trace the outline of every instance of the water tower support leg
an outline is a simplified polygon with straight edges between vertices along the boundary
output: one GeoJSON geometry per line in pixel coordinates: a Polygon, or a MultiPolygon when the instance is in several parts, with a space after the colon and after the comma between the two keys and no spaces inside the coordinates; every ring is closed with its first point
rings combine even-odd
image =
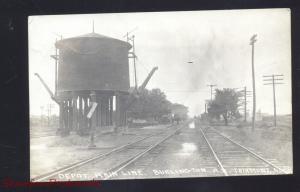
{"type": "Polygon", "coordinates": [[[88,110],[88,105],[87,101],[88,103],[88,98],[86,97],[84,97],[84,108],[83,123],[82,132],[86,133],[88,129],[88,120],[86,116],[87,116],[88,110]]]}
{"type": "Polygon", "coordinates": [[[72,102],[72,106],[73,112],[72,110],[73,116],[73,124],[72,122],[73,126],[73,130],[77,132],[78,128],[78,118],[77,120],[78,116],[77,103],[77,95],[73,95],[72,102]]]}
{"type": "Polygon", "coordinates": [[[120,125],[121,120],[120,113],[120,95],[117,91],[116,96],[116,127],[119,127],[120,125]]]}
{"type": "Polygon", "coordinates": [[[61,134],[62,130],[63,132],[64,126],[63,120],[64,116],[63,111],[63,106],[62,101],[59,105],[59,127],[57,131],[57,133],[61,134]]]}
{"type": "Polygon", "coordinates": [[[68,103],[68,110],[69,116],[68,114],[69,118],[68,121],[69,119],[68,126],[69,124],[68,128],[69,133],[72,129],[73,127],[73,113],[72,104],[72,100],[73,99],[69,98],[68,103]]]}
{"type": "Polygon", "coordinates": [[[102,105],[100,96],[98,94],[97,101],[98,105],[97,110],[97,126],[101,129],[102,126],[101,125],[102,118],[101,117],[101,105],[102,105]]]}
{"type": "Polygon", "coordinates": [[[82,119],[83,114],[82,116],[83,110],[82,102],[82,98],[83,97],[79,96],[79,100],[78,115],[78,127],[77,134],[80,134],[80,132],[82,129],[82,128],[83,122],[82,124],[83,118],[82,119]]]}
{"type": "Polygon", "coordinates": [[[113,96],[111,96],[111,106],[110,110],[111,118],[111,125],[113,125],[113,105],[114,99],[113,101],[113,96]]]}

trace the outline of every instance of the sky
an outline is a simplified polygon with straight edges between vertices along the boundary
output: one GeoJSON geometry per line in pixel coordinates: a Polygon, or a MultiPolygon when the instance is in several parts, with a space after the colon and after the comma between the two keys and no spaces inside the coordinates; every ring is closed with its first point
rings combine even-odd
{"type": "MultiPolygon", "coordinates": [[[[49,56],[55,53],[54,43],[56,39],[74,37],[92,32],[92,24],[94,20],[94,29],[96,33],[126,41],[125,35],[128,31],[135,36],[135,47],[137,58],[137,76],[138,84],[141,84],[153,67],[157,65],[158,69],[147,85],[147,89],[160,88],[166,95],[168,100],[188,106],[190,116],[199,115],[205,111],[205,100],[210,99],[210,89],[207,84],[216,84],[218,89],[229,88],[237,88],[241,91],[245,85],[248,90],[252,90],[251,50],[250,39],[253,34],[257,34],[257,41],[255,45],[254,58],[256,89],[257,111],[273,114],[273,90],[271,85],[263,85],[263,75],[284,74],[283,84],[276,86],[276,92],[277,114],[291,114],[291,52],[290,9],[255,9],[251,10],[192,11],[168,12],[126,13],[63,15],[28,16],[29,44],[29,67],[30,115],[46,114],[46,106],[51,103],[54,107],[51,113],[58,113],[58,106],[54,103],[34,73],[38,72],[54,92],[54,60],[49,56]]],[[[130,84],[134,85],[133,65],[130,60],[130,84]]],[[[251,99],[248,108],[252,107],[251,99]]]]}

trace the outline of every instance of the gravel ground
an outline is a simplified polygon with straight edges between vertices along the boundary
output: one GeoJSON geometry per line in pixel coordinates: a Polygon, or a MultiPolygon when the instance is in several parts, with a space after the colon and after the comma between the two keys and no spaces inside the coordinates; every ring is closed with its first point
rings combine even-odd
{"type": "Polygon", "coordinates": [[[288,166],[291,172],[293,166],[292,143],[292,128],[291,119],[285,118],[286,119],[281,118],[279,122],[277,127],[273,127],[269,121],[264,122],[262,121],[257,123],[254,132],[249,124],[244,125],[238,124],[240,125],[219,126],[215,126],[215,129],[219,130],[220,132],[241,144],[252,149],[257,152],[260,152],[264,158],[271,159],[275,159],[285,166],[288,166]]]}
{"type": "Polygon", "coordinates": [[[54,136],[34,138],[30,138],[30,172],[31,178],[35,177],[39,175],[47,173],[82,160],[86,159],[93,156],[107,152],[116,147],[121,146],[139,139],[150,134],[160,131],[167,126],[161,126],[157,127],[147,127],[146,129],[142,129],[130,128],[121,133],[98,134],[95,138],[95,143],[97,147],[93,149],[87,149],[90,142],[90,137],[81,137],[75,134],[72,134],[66,137],[54,136]]]}

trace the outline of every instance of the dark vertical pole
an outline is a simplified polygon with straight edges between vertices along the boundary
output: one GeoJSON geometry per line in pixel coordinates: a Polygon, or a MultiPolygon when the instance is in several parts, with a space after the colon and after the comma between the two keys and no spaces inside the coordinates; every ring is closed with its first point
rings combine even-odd
{"type": "Polygon", "coordinates": [[[84,119],[83,121],[84,123],[83,131],[85,134],[88,128],[88,120],[86,116],[87,116],[88,110],[88,100],[87,96],[84,96],[84,114],[83,119],[84,119]]]}
{"type": "Polygon", "coordinates": [[[135,36],[133,34],[132,39],[133,47],[132,45],[133,51],[133,56],[134,68],[135,82],[135,87],[137,90],[138,85],[137,82],[137,78],[136,65],[136,61],[135,48],[135,44],[134,40],[135,36]]]}
{"type": "Polygon", "coordinates": [[[105,99],[103,95],[101,97],[101,122],[102,126],[105,126],[105,118],[106,120],[105,111],[105,99]]]}
{"type": "Polygon", "coordinates": [[[63,135],[65,133],[67,129],[66,114],[65,100],[63,100],[62,103],[62,114],[63,128],[62,126],[63,130],[62,128],[63,135]]]}
{"type": "Polygon", "coordinates": [[[64,117],[65,121],[65,130],[67,134],[68,131],[68,102],[69,101],[65,100],[64,107],[65,119],[64,117]]]}
{"type": "Polygon", "coordinates": [[[104,95],[102,99],[103,101],[103,109],[102,107],[103,111],[103,117],[104,121],[103,122],[104,126],[106,126],[107,119],[106,121],[107,117],[106,107],[107,103],[106,96],[104,95]]]}
{"type": "Polygon", "coordinates": [[[113,96],[110,96],[110,125],[113,125],[113,96]]]}
{"type": "Polygon", "coordinates": [[[97,110],[98,120],[98,125],[101,129],[102,121],[101,107],[102,103],[101,100],[101,96],[98,96],[97,100],[98,104],[97,110]]]}
{"type": "Polygon", "coordinates": [[[58,127],[59,131],[62,131],[63,129],[63,120],[64,116],[63,109],[63,103],[61,100],[59,103],[59,129],[58,127]]]}
{"type": "Polygon", "coordinates": [[[253,132],[255,128],[255,124],[256,108],[256,95],[255,80],[255,76],[254,59],[254,43],[257,41],[256,38],[257,35],[253,35],[250,40],[250,44],[252,47],[252,55],[251,53],[252,57],[252,80],[253,96],[253,103],[252,120],[252,130],[253,132]]]}
{"type": "Polygon", "coordinates": [[[73,100],[74,99],[70,98],[70,118],[71,116],[70,121],[70,130],[73,130],[74,129],[73,122],[74,117],[73,108],[73,100]]]}
{"type": "Polygon", "coordinates": [[[119,127],[120,125],[121,120],[121,116],[120,113],[121,115],[120,109],[121,111],[120,104],[120,95],[118,91],[116,94],[116,127],[119,127]]]}
{"type": "Polygon", "coordinates": [[[109,116],[109,98],[110,97],[106,96],[106,107],[105,112],[106,110],[106,126],[108,126],[110,121],[109,116]]]}
{"type": "Polygon", "coordinates": [[[278,84],[284,84],[279,81],[284,80],[282,79],[276,79],[276,77],[284,76],[282,75],[277,75],[271,74],[273,75],[267,75],[262,77],[267,78],[263,80],[267,82],[263,85],[272,85],[273,87],[273,101],[274,115],[273,119],[274,123],[274,127],[278,126],[277,125],[277,117],[276,100],[276,90],[275,86],[278,84]]]}
{"type": "Polygon", "coordinates": [[[100,120],[101,126],[102,126],[106,125],[104,124],[105,120],[104,106],[104,102],[103,95],[101,95],[100,100],[100,104],[99,108],[100,106],[101,116],[101,122],[100,120]]]}
{"type": "Polygon", "coordinates": [[[124,96],[121,94],[119,96],[119,102],[120,118],[120,125],[125,127],[127,125],[126,122],[127,122],[126,111],[124,108],[124,104],[125,100],[124,96]]]}
{"type": "Polygon", "coordinates": [[[68,105],[68,101],[66,98],[64,106],[65,119],[64,117],[65,121],[65,133],[68,134],[69,132],[69,123],[68,118],[69,120],[68,105]]]}
{"type": "Polygon", "coordinates": [[[65,119],[64,117],[65,121],[65,133],[68,133],[69,132],[68,128],[69,130],[69,125],[68,118],[69,120],[68,106],[68,101],[66,98],[64,105],[64,109],[65,119]]]}
{"type": "Polygon", "coordinates": [[[73,128],[77,133],[78,125],[78,121],[77,117],[78,115],[77,110],[78,112],[77,107],[77,96],[74,92],[73,94],[72,103],[72,107],[73,121],[72,126],[73,124],[73,128]]]}
{"type": "MultiPolygon", "coordinates": [[[[58,50],[55,46],[55,95],[57,95],[57,76],[58,70],[57,72],[58,68],[58,50]]],[[[56,41],[57,43],[57,38],[56,41]]]]}
{"type": "Polygon", "coordinates": [[[99,121],[99,115],[98,111],[99,107],[99,98],[97,93],[96,95],[96,99],[95,99],[98,105],[95,111],[96,121],[96,127],[98,127],[99,121]]]}
{"type": "Polygon", "coordinates": [[[277,122],[277,121],[276,117],[277,119],[276,114],[276,104],[275,89],[275,84],[274,75],[272,75],[272,79],[273,89],[273,95],[274,109],[274,126],[276,127],[277,126],[276,124],[277,122]]]}
{"type": "Polygon", "coordinates": [[[252,120],[252,130],[256,129],[255,128],[255,123],[256,107],[256,96],[255,81],[255,75],[254,60],[254,43],[252,43],[252,76],[253,92],[253,105],[252,120]]]}
{"type": "Polygon", "coordinates": [[[79,94],[79,101],[78,105],[79,103],[78,112],[78,128],[77,133],[80,134],[80,132],[82,129],[82,119],[83,121],[82,115],[83,117],[82,112],[83,111],[82,108],[83,108],[82,105],[82,98],[79,94]]]}

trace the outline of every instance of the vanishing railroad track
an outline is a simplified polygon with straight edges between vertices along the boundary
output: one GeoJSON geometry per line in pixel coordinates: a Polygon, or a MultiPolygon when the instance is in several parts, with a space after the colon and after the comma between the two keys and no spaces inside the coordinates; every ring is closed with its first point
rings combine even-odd
{"type": "Polygon", "coordinates": [[[120,174],[114,178],[121,179],[134,179],[139,177],[135,175],[130,175],[126,174],[132,170],[140,170],[144,174],[142,178],[154,178],[195,177],[227,176],[248,175],[260,175],[283,174],[287,174],[286,167],[274,159],[265,159],[260,153],[252,151],[252,149],[243,146],[235,141],[220,133],[213,128],[209,127],[203,128],[197,127],[193,129],[186,128],[181,130],[179,134],[175,135],[171,138],[162,143],[142,158],[128,166],[121,167],[125,175],[120,174]],[[186,152],[184,152],[183,148],[187,148],[186,152]]]}
{"type": "Polygon", "coordinates": [[[112,174],[107,174],[113,172],[114,174],[118,172],[141,157],[145,154],[150,151],[164,141],[178,132],[182,127],[181,125],[175,129],[173,129],[149,135],[140,139],[113,149],[111,151],[97,155],[91,158],[86,159],[45,174],[40,175],[36,177],[32,178],[32,181],[38,181],[61,180],[83,180],[102,179],[106,180],[113,176],[112,174]],[[59,175],[68,175],[68,178],[60,178],[59,175]],[[99,173],[90,174],[97,170],[99,170],[99,173]],[[87,172],[90,175],[87,177],[82,177],[86,175],[87,172]]]}
{"type": "Polygon", "coordinates": [[[281,174],[288,174],[276,160],[269,160],[263,157],[259,154],[244,146],[240,144],[228,137],[222,134],[215,129],[211,127],[207,127],[205,128],[201,128],[199,129],[203,136],[209,148],[211,153],[214,157],[216,162],[223,175],[227,176],[236,175],[258,175],[281,174]]]}
{"type": "MultiPolygon", "coordinates": [[[[178,163],[178,169],[180,166],[193,166],[200,169],[207,169],[202,173],[184,173],[177,176],[190,176],[194,177],[209,176],[223,176],[246,175],[259,175],[282,174],[287,174],[287,172],[280,163],[273,159],[266,159],[259,153],[238,143],[230,138],[222,134],[212,127],[206,127],[200,126],[193,129],[188,129],[186,123],[176,127],[172,127],[161,132],[148,135],[140,139],[113,149],[108,152],[100,154],[88,159],[81,161],[46,174],[35,177],[32,181],[47,181],[51,179],[55,179],[60,181],[67,180],[96,180],[119,179],[123,172],[127,173],[131,170],[141,170],[145,173],[150,173],[145,175],[141,178],[146,178],[165,177],[165,176],[155,176],[151,175],[152,168],[167,165],[171,165],[171,167],[177,167],[176,163],[178,163]],[[188,161],[188,163],[176,162],[176,158],[168,156],[179,151],[175,146],[177,141],[181,147],[182,142],[195,142],[198,149],[192,153],[192,157],[188,161]],[[160,161],[163,155],[166,160],[167,162],[160,161]],[[68,177],[62,177],[59,175],[68,175],[68,177]],[[167,148],[169,153],[164,153],[167,148]],[[83,177],[83,175],[88,175],[88,177],[83,177]]],[[[139,175],[123,175],[123,178],[139,178],[139,175]]],[[[176,177],[177,175],[166,176],[167,177],[176,177]]]]}

